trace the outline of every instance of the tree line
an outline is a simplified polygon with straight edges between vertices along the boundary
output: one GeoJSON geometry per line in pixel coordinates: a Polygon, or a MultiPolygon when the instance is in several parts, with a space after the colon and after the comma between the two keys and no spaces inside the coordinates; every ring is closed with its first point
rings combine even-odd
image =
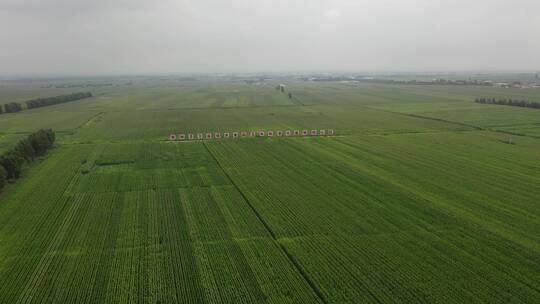
{"type": "Polygon", "coordinates": [[[508,99],[506,98],[501,99],[491,98],[476,98],[475,101],[476,103],[487,104],[505,105],[512,106],[524,107],[540,109],[540,102],[536,102],[525,100],[508,99]]]}
{"type": "MultiPolygon", "coordinates": [[[[59,104],[78,100],[91,97],[93,96],[91,92],[79,92],[70,94],[44,98],[40,98],[26,101],[24,104],[26,105],[26,109],[30,109],[59,104]]],[[[0,104],[0,114],[4,113],[13,113],[18,112],[23,110],[23,103],[11,102],[4,105],[3,108],[0,104]]]]}
{"type": "Polygon", "coordinates": [[[76,93],[46,98],[40,98],[32,100],[26,101],[27,110],[29,109],[47,106],[59,104],[68,102],[82,99],[92,97],[92,94],[89,92],[80,92],[76,93]]]}
{"type": "Polygon", "coordinates": [[[45,155],[48,150],[52,147],[55,141],[55,132],[50,129],[42,129],[31,134],[17,143],[15,147],[7,151],[0,155],[0,192],[8,180],[15,180],[19,178],[24,164],[33,160],[37,157],[45,155]]]}
{"type": "Polygon", "coordinates": [[[290,100],[291,98],[292,100],[292,96],[293,97],[291,92],[286,93],[285,91],[285,86],[283,85],[278,85],[276,88],[276,90],[280,91],[285,94],[285,92],[290,100]]]}
{"type": "Polygon", "coordinates": [[[4,112],[8,113],[12,113],[21,111],[22,110],[22,106],[20,103],[12,102],[4,105],[4,109],[2,112],[2,107],[0,104],[0,114],[4,112]]]}

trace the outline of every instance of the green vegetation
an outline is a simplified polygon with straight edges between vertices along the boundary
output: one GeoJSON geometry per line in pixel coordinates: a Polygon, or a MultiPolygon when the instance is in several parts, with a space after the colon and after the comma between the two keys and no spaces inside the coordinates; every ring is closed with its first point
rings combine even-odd
{"type": "Polygon", "coordinates": [[[22,103],[12,102],[6,103],[3,107],[0,103],[0,115],[5,111],[7,113],[12,113],[19,112],[25,109],[31,109],[60,104],[92,97],[92,94],[89,92],[77,92],[79,93],[74,93],[52,97],[39,98],[31,100],[24,102],[25,107],[24,109],[22,103]]]}
{"type": "Polygon", "coordinates": [[[0,166],[0,191],[2,190],[6,183],[8,178],[8,174],[6,170],[5,170],[3,166],[0,166]]]}
{"type": "Polygon", "coordinates": [[[66,95],[55,96],[55,97],[42,98],[31,100],[25,102],[27,109],[31,109],[41,107],[59,104],[78,100],[92,97],[92,94],[89,92],[77,92],[79,93],[74,93],[66,95]]]}
{"type": "Polygon", "coordinates": [[[22,110],[22,108],[21,104],[15,102],[11,102],[4,105],[4,111],[7,113],[13,113],[18,112],[22,110]]]}
{"type": "MultiPolygon", "coordinates": [[[[55,139],[55,133],[50,129],[43,129],[31,134],[26,138],[20,140],[13,148],[8,150],[0,155],[0,165],[1,169],[0,176],[5,174],[5,178],[9,179],[15,179],[19,178],[23,166],[25,162],[33,161],[35,157],[42,156],[53,146],[55,139]]],[[[4,184],[4,182],[0,182],[0,192],[4,184]]],[[[4,178],[0,178],[2,181],[4,178]]]]}
{"type": "Polygon", "coordinates": [[[483,104],[489,104],[504,105],[513,106],[524,107],[540,109],[540,103],[536,102],[532,102],[527,100],[518,100],[506,99],[486,98],[476,98],[475,102],[483,104]]]}
{"type": "MultiPolygon", "coordinates": [[[[49,151],[46,158],[23,171],[23,178],[0,193],[0,303],[463,303],[535,303],[540,296],[539,284],[540,260],[540,152],[540,112],[529,108],[476,104],[473,96],[510,96],[514,100],[538,100],[540,90],[504,90],[496,87],[288,82],[285,94],[275,88],[280,82],[256,85],[234,82],[141,80],[128,87],[99,87],[95,98],[0,116],[0,153],[13,150],[31,160],[31,149],[41,156],[47,145],[34,145],[45,134],[28,136],[40,128],[54,128],[57,133],[56,148],[49,151]],[[222,130],[295,129],[305,128],[336,129],[336,137],[298,138],[253,138],[200,142],[166,142],[169,133],[222,130]]],[[[0,167],[0,186],[9,177],[0,167]]]]}

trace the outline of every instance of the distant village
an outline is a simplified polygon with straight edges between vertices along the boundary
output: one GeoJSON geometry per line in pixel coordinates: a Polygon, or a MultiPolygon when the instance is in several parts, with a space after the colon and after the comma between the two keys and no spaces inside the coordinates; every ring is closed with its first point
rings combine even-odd
{"type": "MultiPolygon", "coordinates": [[[[367,76],[326,74],[315,74],[311,75],[283,75],[271,77],[267,76],[260,77],[249,77],[242,79],[246,84],[253,85],[261,85],[268,82],[293,79],[298,81],[313,82],[337,82],[350,84],[361,83],[405,84],[406,85],[443,85],[466,86],[484,86],[519,89],[540,89],[540,78],[539,74],[533,74],[524,80],[505,80],[487,76],[483,79],[478,79],[478,76],[474,79],[470,77],[467,79],[451,79],[439,77],[430,78],[425,76],[421,77],[427,79],[399,79],[404,75],[398,75],[394,78],[392,75],[384,76],[367,76]]],[[[283,88],[277,87],[278,91],[283,88]]]]}
{"type": "Polygon", "coordinates": [[[454,79],[434,78],[431,80],[404,80],[382,79],[371,77],[358,77],[352,76],[348,77],[340,76],[312,77],[303,77],[300,79],[304,81],[323,82],[332,82],[355,83],[365,82],[378,83],[404,84],[417,85],[442,85],[471,86],[490,86],[506,88],[514,88],[523,89],[540,88],[540,80],[536,74],[535,79],[537,81],[529,82],[516,81],[510,82],[498,82],[491,80],[482,80],[474,79],[463,80],[459,79],[455,80],[454,79]]]}

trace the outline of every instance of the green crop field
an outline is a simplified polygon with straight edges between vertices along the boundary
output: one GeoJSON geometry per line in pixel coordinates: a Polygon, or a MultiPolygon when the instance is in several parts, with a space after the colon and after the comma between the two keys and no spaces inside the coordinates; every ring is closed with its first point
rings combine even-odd
{"type": "MultiPolygon", "coordinates": [[[[274,88],[280,82],[249,85],[239,81],[187,81],[138,79],[130,86],[121,83],[91,89],[95,98],[9,114],[0,114],[0,153],[14,145],[22,137],[41,128],[52,128],[58,133],[56,146],[47,156],[28,165],[17,182],[6,186],[0,196],[0,303],[466,303],[537,303],[540,298],[540,110],[474,103],[474,97],[499,96],[540,101],[539,89],[506,89],[490,87],[287,81],[292,99],[274,88]],[[336,137],[250,138],[184,142],[167,142],[169,133],[315,129],[335,129],[336,137]]],[[[81,90],[76,88],[39,88],[40,84],[0,86],[0,104],[81,90]]]]}

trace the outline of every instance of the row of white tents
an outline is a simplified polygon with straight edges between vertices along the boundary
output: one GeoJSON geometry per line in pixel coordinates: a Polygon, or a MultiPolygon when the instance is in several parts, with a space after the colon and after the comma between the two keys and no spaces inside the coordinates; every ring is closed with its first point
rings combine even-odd
{"type": "Polygon", "coordinates": [[[271,131],[273,130],[266,131],[262,130],[258,131],[225,132],[189,133],[170,134],[168,139],[171,141],[200,140],[223,139],[227,139],[231,138],[235,139],[239,138],[258,137],[288,137],[311,136],[331,136],[335,135],[334,129],[315,129],[309,130],[306,129],[302,130],[287,130],[271,131]]]}

